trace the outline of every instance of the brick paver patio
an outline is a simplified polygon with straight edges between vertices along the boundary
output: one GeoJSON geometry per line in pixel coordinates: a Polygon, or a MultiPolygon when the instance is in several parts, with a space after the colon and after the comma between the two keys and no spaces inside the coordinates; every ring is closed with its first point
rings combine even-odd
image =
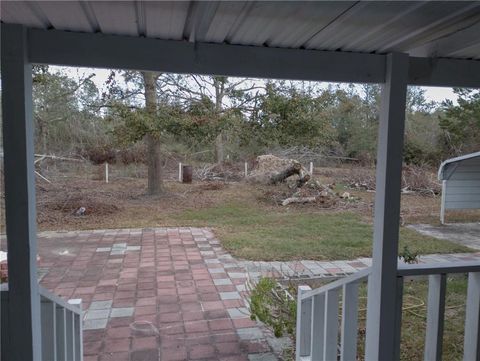
{"type": "MultiPolygon", "coordinates": [[[[248,280],[262,275],[301,278],[342,276],[370,266],[371,259],[366,258],[350,261],[330,261],[258,262],[237,260],[223,250],[211,230],[204,228],[156,228],[148,229],[99,230],[72,232],[44,232],[39,234],[38,247],[40,256],[39,269],[42,286],[67,299],[82,298],[84,312],[84,361],[223,360],[275,361],[283,344],[276,341],[265,327],[249,319],[247,288],[248,280]]],[[[420,262],[441,262],[461,260],[480,260],[480,252],[467,254],[422,256],[420,262]]]]}
{"type": "Polygon", "coordinates": [[[44,232],[39,235],[41,285],[65,298],[82,298],[84,313],[84,360],[140,361],[197,360],[277,360],[268,339],[270,333],[264,327],[250,320],[246,300],[245,282],[247,274],[231,256],[221,249],[219,242],[208,229],[184,228],[158,228],[154,229],[110,230],[73,232],[44,232]]]}

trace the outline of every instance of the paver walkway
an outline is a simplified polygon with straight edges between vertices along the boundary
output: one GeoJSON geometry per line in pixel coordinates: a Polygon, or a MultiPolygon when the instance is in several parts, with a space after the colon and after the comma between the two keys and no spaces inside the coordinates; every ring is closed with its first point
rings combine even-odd
{"type": "MultiPolygon", "coordinates": [[[[335,261],[257,262],[236,260],[221,248],[220,243],[208,228],[156,228],[152,229],[131,229],[70,232],[44,232],[39,234],[39,270],[42,285],[66,299],[82,298],[84,312],[84,361],[216,360],[233,361],[239,360],[274,361],[283,345],[273,338],[268,330],[249,318],[246,284],[250,278],[255,279],[263,275],[279,277],[321,277],[342,276],[370,266],[371,260],[367,258],[350,261],[335,261]]],[[[421,256],[421,262],[440,262],[462,260],[480,260],[480,253],[421,256]]]]}
{"type": "MultiPolygon", "coordinates": [[[[330,261],[330,262],[306,260],[285,262],[265,262],[245,261],[238,263],[247,270],[249,277],[254,279],[260,276],[271,276],[277,278],[296,278],[300,279],[309,278],[321,278],[342,277],[346,275],[354,273],[360,270],[371,266],[372,258],[361,258],[351,261],[330,261]]],[[[477,261],[480,265],[480,252],[475,253],[435,254],[423,255],[419,256],[419,263],[439,263],[448,262],[477,261]]]]}
{"type": "Polygon", "coordinates": [[[240,360],[276,360],[274,353],[277,343],[270,340],[268,330],[250,319],[245,296],[246,272],[232,257],[221,249],[219,242],[208,229],[186,228],[158,228],[154,229],[109,230],[72,232],[44,232],[39,235],[40,270],[42,275],[40,284],[65,298],[82,298],[84,313],[84,360],[88,361],[213,360],[235,361],[240,360]]]}

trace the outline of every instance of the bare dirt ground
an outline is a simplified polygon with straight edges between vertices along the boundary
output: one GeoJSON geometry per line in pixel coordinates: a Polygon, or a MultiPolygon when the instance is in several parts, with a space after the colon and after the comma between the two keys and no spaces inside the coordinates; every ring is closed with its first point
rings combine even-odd
{"type": "MultiPolygon", "coordinates": [[[[349,192],[356,200],[352,202],[337,201],[330,204],[312,204],[279,206],[277,201],[286,191],[285,186],[268,186],[239,181],[231,182],[194,180],[193,184],[183,184],[176,181],[175,168],[169,169],[165,183],[165,195],[150,197],[145,194],[146,183],[143,166],[133,169],[112,169],[109,184],[105,183],[102,174],[102,167],[92,166],[81,171],[75,170],[48,173],[51,184],[37,178],[37,217],[39,230],[61,230],[162,226],[189,226],[176,216],[186,210],[200,210],[226,203],[240,201],[269,212],[274,210],[278,212],[286,211],[304,213],[330,213],[348,210],[357,214],[370,223],[372,219],[375,193],[369,190],[349,188],[349,178],[352,174],[352,167],[326,168],[316,168],[313,176],[322,183],[333,185],[338,193],[349,192]],[[85,213],[82,217],[74,214],[81,207],[85,207],[85,213]]],[[[402,224],[424,223],[439,225],[440,195],[402,194],[402,224]]],[[[480,212],[452,212],[448,214],[449,222],[477,222],[480,218],[480,212]]],[[[361,172],[374,176],[374,169],[360,168],[361,172]]],[[[358,168],[354,174],[357,178],[358,168]]]]}
{"type": "MultiPolygon", "coordinates": [[[[112,176],[108,185],[93,169],[89,175],[71,173],[50,177],[52,184],[37,180],[37,209],[39,230],[112,228],[184,225],[175,216],[185,210],[197,210],[214,206],[227,202],[236,201],[246,202],[261,208],[267,212],[271,210],[282,211],[281,207],[274,200],[286,190],[283,186],[266,186],[244,182],[200,181],[196,180],[191,184],[183,184],[175,181],[174,170],[165,183],[166,195],[150,197],[145,194],[146,180],[141,178],[112,176]],[[86,207],[85,215],[79,217],[74,214],[81,207],[86,207]]],[[[347,191],[357,200],[353,202],[336,202],[330,205],[309,204],[303,205],[292,205],[287,208],[291,211],[328,213],[348,210],[358,214],[367,221],[371,221],[375,192],[362,189],[350,189],[347,185],[351,168],[315,168],[315,177],[325,184],[334,184],[336,191],[340,193],[347,191]]],[[[420,223],[439,224],[440,195],[402,194],[402,224],[420,223]]],[[[480,212],[453,212],[448,216],[451,222],[479,221],[480,212]]],[[[362,168],[364,172],[375,173],[372,169],[362,168]]]]}

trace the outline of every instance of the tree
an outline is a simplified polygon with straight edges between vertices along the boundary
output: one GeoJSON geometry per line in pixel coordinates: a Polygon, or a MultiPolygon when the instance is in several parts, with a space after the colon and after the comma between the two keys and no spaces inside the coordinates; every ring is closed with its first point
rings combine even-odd
{"type": "Polygon", "coordinates": [[[454,91],[458,98],[457,100],[458,104],[454,105],[452,101],[448,100],[443,103],[444,114],[440,118],[440,126],[443,132],[440,145],[444,150],[447,155],[458,155],[480,150],[480,90],[455,88],[454,91]]]}
{"type": "Polygon", "coordinates": [[[165,74],[157,80],[163,90],[163,94],[167,97],[169,103],[182,104],[185,109],[195,109],[195,116],[209,117],[202,122],[214,140],[215,159],[217,163],[222,164],[226,158],[225,144],[235,135],[232,131],[232,126],[244,112],[250,111],[259,94],[259,90],[264,89],[263,84],[254,82],[246,78],[234,79],[223,76],[207,76],[191,75],[165,74]]]}
{"type": "Polygon", "coordinates": [[[72,146],[81,152],[85,144],[92,142],[92,131],[101,125],[101,119],[93,108],[98,104],[99,98],[98,90],[92,80],[95,74],[84,75],[77,79],[73,78],[58,70],[53,72],[48,66],[33,66],[33,92],[34,118],[36,125],[36,150],[42,153],[49,153],[50,151],[65,152],[72,146]]]}
{"type": "Polygon", "coordinates": [[[138,72],[124,71],[122,73],[126,86],[119,85],[114,79],[116,75],[112,74],[108,93],[106,97],[108,101],[106,106],[110,109],[109,118],[114,125],[113,133],[120,144],[127,144],[142,141],[147,145],[147,171],[148,175],[147,192],[150,196],[164,193],[162,172],[163,164],[162,143],[170,130],[176,128],[171,126],[179,117],[180,111],[173,106],[168,104],[158,88],[158,79],[161,74],[150,72],[138,72]],[[143,93],[144,103],[137,97],[143,93]]]}
{"type": "Polygon", "coordinates": [[[313,148],[318,147],[328,147],[334,142],[335,136],[335,130],[330,121],[327,110],[329,106],[331,99],[324,96],[312,97],[309,92],[284,83],[277,83],[269,82],[266,87],[266,93],[262,98],[259,108],[258,120],[256,125],[265,142],[274,145],[276,144],[283,147],[300,146],[305,146],[313,148]]]}

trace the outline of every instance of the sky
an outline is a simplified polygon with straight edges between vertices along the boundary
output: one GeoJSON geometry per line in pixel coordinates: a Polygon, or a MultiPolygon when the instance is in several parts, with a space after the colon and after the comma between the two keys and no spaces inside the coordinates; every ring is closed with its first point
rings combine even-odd
{"type": "MultiPolygon", "coordinates": [[[[57,70],[62,70],[66,72],[70,75],[74,77],[76,76],[81,77],[86,74],[95,73],[95,77],[92,79],[100,90],[104,89],[105,83],[109,75],[110,70],[104,69],[78,68],[74,68],[56,67],[52,66],[51,68],[53,71],[57,70]]],[[[428,101],[434,101],[440,103],[447,99],[451,100],[456,104],[456,96],[453,92],[453,88],[439,87],[421,87],[426,90],[425,95],[428,101]]],[[[327,87],[329,83],[325,83],[325,87],[327,87]]]]}

